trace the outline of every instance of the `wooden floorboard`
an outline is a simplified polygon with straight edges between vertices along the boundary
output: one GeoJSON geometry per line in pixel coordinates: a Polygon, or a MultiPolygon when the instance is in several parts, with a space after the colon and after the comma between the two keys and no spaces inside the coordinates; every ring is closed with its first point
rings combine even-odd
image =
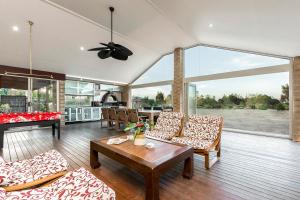
{"type": "MultiPolygon", "coordinates": [[[[246,199],[244,200],[263,199],[271,200],[275,199],[284,200],[288,199],[295,200],[300,200],[300,144],[295,143],[287,139],[283,139],[275,138],[224,132],[222,136],[222,152],[221,161],[219,162],[209,170],[204,169],[203,157],[195,154],[194,165],[195,166],[194,177],[190,180],[184,179],[181,175],[183,167],[183,163],[178,164],[171,170],[162,176],[160,182],[160,199],[165,200],[175,199],[180,200],[200,199],[229,200],[246,199]]],[[[83,167],[89,170],[99,178],[115,190],[117,194],[117,199],[132,200],[139,200],[144,199],[144,181],[142,176],[130,170],[124,166],[100,154],[99,159],[102,165],[99,169],[94,170],[90,168],[89,161],[89,141],[98,138],[115,135],[121,133],[105,128],[100,129],[100,123],[95,122],[93,123],[88,123],[68,125],[61,130],[61,139],[53,138],[51,129],[44,129],[28,131],[14,132],[6,132],[4,138],[4,147],[1,153],[5,160],[10,161],[14,161],[20,159],[26,159],[51,149],[57,149],[66,159],[70,165],[70,170],[83,167]]]]}

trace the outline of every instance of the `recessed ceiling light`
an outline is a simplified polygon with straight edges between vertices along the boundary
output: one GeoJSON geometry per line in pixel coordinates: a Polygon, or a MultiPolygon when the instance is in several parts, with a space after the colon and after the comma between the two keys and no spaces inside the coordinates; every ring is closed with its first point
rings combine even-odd
{"type": "Polygon", "coordinates": [[[82,45],[80,48],[81,51],[84,51],[85,49],[82,45]]]}
{"type": "Polygon", "coordinates": [[[207,25],[210,27],[208,28],[213,28],[215,26],[212,24],[207,25]]]}
{"type": "Polygon", "coordinates": [[[18,26],[14,26],[13,25],[12,30],[16,32],[19,31],[19,27],[18,26]]]}

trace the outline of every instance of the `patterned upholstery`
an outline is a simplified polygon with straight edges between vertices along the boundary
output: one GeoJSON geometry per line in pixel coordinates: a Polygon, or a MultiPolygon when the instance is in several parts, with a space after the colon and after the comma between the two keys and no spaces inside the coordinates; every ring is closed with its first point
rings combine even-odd
{"type": "Polygon", "coordinates": [[[27,183],[44,178],[50,175],[64,171],[66,171],[68,167],[68,162],[64,159],[60,153],[55,150],[52,150],[45,153],[36,156],[31,159],[13,162],[8,162],[0,164],[0,186],[11,186],[23,184],[27,183]]]}
{"type": "Polygon", "coordinates": [[[219,130],[222,125],[222,117],[210,116],[201,116],[194,115],[190,116],[187,124],[184,130],[183,135],[187,137],[191,137],[200,138],[206,140],[215,140],[217,137],[219,130]]]}
{"type": "Polygon", "coordinates": [[[214,142],[210,140],[205,140],[197,138],[187,137],[173,137],[172,140],[172,142],[176,143],[185,144],[194,148],[195,149],[206,149],[210,147],[210,145],[214,142]]]}
{"type": "Polygon", "coordinates": [[[0,188],[0,199],[4,199],[11,200],[15,199],[38,200],[51,200],[56,199],[63,200],[67,199],[78,200],[115,200],[116,198],[115,192],[104,183],[98,179],[84,168],[81,168],[68,173],[64,176],[55,181],[47,187],[43,187],[34,189],[20,191],[8,192],[0,188]]]}
{"type": "Polygon", "coordinates": [[[172,142],[184,144],[191,146],[195,149],[206,149],[210,147],[214,142],[217,139],[219,131],[222,126],[222,121],[223,121],[222,117],[210,116],[201,116],[194,115],[190,116],[186,126],[183,131],[183,137],[174,137],[172,138],[172,142]]]}
{"type": "Polygon", "coordinates": [[[178,135],[181,129],[181,123],[183,118],[183,114],[182,113],[174,112],[161,112],[159,116],[156,124],[153,130],[145,132],[146,136],[167,140],[171,140],[172,138],[173,137],[178,135]]]}
{"type": "Polygon", "coordinates": [[[164,140],[168,140],[172,139],[173,136],[174,138],[174,132],[170,132],[155,130],[150,130],[152,131],[147,131],[145,132],[146,136],[152,138],[150,137],[164,140]]]}

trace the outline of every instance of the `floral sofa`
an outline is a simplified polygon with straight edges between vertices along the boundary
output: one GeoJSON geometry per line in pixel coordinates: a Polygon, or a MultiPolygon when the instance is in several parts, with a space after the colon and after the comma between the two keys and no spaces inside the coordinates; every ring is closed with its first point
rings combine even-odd
{"type": "Polygon", "coordinates": [[[8,192],[4,189],[0,187],[0,199],[11,200],[15,200],[19,199],[34,200],[38,199],[41,200],[74,200],[115,200],[116,198],[115,192],[109,187],[89,172],[83,168],[78,169],[68,173],[64,176],[51,183],[50,185],[43,187],[27,190],[8,192]]]}
{"type": "Polygon", "coordinates": [[[67,161],[63,157],[60,153],[55,150],[51,150],[47,152],[36,156],[31,159],[24,160],[12,162],[5,162],[1,156],[0,159],[0,187],[3,187],[6,191],[10,191],[22,189],[27,188],[43,183],[61,176],[65,174],[67,170],[69,165],[67,161]]]}
{"type": "Polygon", "coordinates": [[[182,113],[174,112],[161,112],[157,120],[157,122],[155,126],[152,130],[144,132],[147,137],[161,139],[166,140],[170,140],[174,137],[179,135],[181,131],[183,124],[183,119],[184,115],[182,113]]]}
{"type": "Polygon", "coordinates": [[[185,144],[193,147],[195,152],[201,155],[205,155],[205,167],[208,169],[217,161],[220,156],[221,146],[221,135],[223,124],[223,118],[218,116],[207,116],[193,115],[189,117],[189,118],[185,128],[184,127],[182,136],[178,137],[173,137],[171,141],[175,143],[185,144]],[[217,159],[210,161],[209,158],[209,152],[214,150],[217,151],[217,159]]]}

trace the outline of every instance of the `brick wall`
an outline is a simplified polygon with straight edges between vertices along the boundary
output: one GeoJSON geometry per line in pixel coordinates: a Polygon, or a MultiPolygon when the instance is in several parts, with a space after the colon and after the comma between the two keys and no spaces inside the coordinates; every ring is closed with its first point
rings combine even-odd
{"type": "Polygon", "coordinates": [[[174,51],[174,78],[172,92],[173,99],[173,103],[174,111],[177,112],[184,112],[184,50],[181,48],[176,48],[174,51]]]}
{"type": "MultiPolygon", "coordinates": [[[[58,85],[59,89],[59,105],[58,107],[60,112],[64,113],[65,111],[65,81],[59,81],[59,87],[58,85]]],[[[64,115],[62,115],[61,124],[63,127],[65,124],[65,120],[64,115]]]]}
{"type": "Polygon", "coordinates": [[[293,140],[296,141],[300,142],[300,57],[296,57],[295,59],[294,57],[293,68],[293,73],[292,77],[293,83],[292,87],[293,93],[293,115],[292,130],[293,136],[293,140]]]}
{"type": "Polygon", "coordinates": [[[121,89],[122,94],[121,98],[123,102],[127,102],[127,107],[131,108],[132,103],[131,102],[131,90],[130,86],[122,86],[121,89]]]}

